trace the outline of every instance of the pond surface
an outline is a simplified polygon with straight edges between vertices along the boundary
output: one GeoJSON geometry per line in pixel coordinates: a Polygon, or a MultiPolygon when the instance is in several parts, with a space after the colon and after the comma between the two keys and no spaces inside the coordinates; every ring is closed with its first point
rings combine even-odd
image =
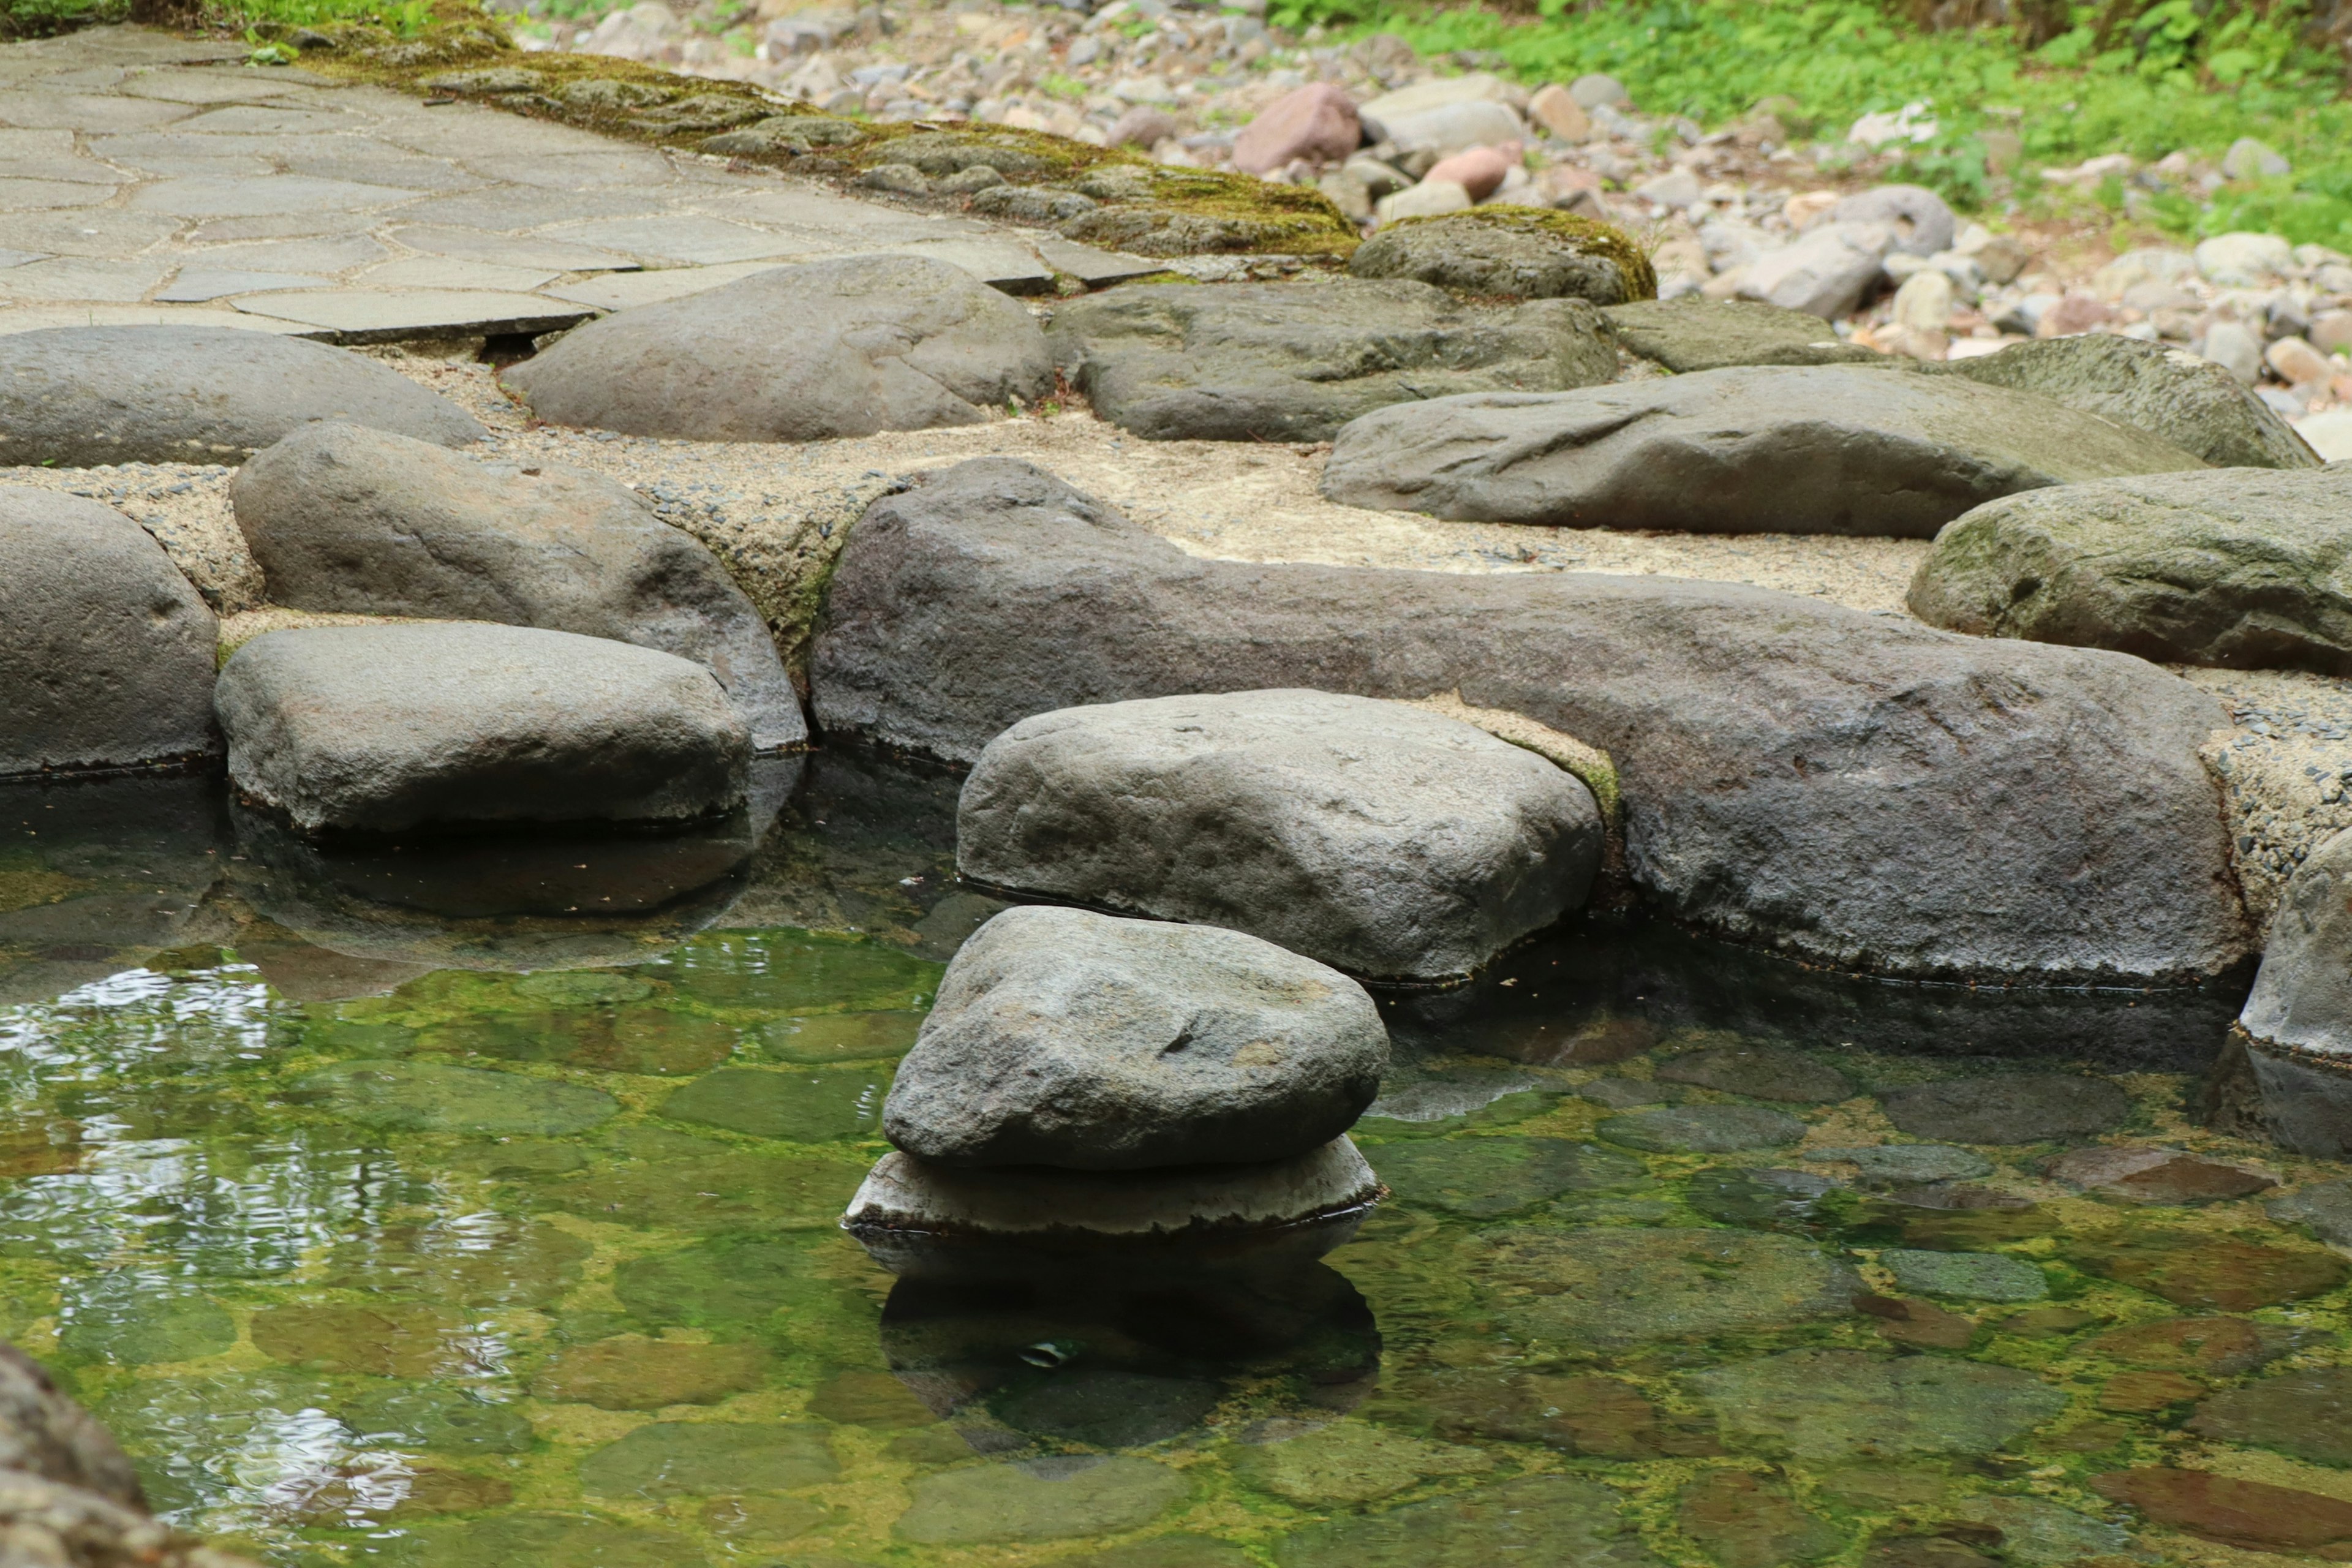
{"type": "Polygon", "coordinates": [[[1517,952],[1473,987],[1385,996],[1399,1060],[1358,1141],[1395,1195],[1321,1262],[1233,1273],[1131,1258],[892,1278],[835,1225],[880,1142],[878,1106],[954,946],[999,906],[952,879],[953,778],[848,754],[770,769],[752,814],[689,840],[498,843],[322,857],[228,807],[215,779],[133,780],[0,795],[0,1331],[53,1366],[134,1454],[160,1511],[275,1563],[459,1568],[1062,1563],[1116,1568],[1448,1568],[1454,1564],[2244,1563],[2352,1556],[2352,1382],[2346,1260],[2314,1237],[2349,1235],[2339,1104],[2298,1068],[2224,1050],[2234,994],[1997,994],[1843,981],[1631,921],[1593,918],[1517,952]]]}

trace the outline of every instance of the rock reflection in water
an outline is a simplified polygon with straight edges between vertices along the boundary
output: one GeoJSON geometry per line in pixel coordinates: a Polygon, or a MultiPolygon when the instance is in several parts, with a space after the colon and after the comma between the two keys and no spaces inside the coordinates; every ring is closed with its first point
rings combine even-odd
{"type": "Polygon", "coordinates": [[[2352,1068],[2327,1064],[2316,1058],[2275,1048],[2232,1035],[2202,1087],[2200,1108],[2206,1121],[2218,1131],[2268,1141],[2291,1152],[2335,1160],[2352,1158],[2352,1068]]]}
{"type": "Polygon", "coordinates": [[[946,1419],[979,1451],[1010,1451],[1038,1442],[1114,1448],[1144,1447],[1200,1431],[1212,1410],[1238,1399],[1261,1421],[1349,1408],[1372,1392],[1381,1355],[1381,1337],[1366,1300],[1343,1275],[1318,1262],[1216,1267],[1178,1249],[1149,1260],[1053,1263],[1008,1250],[966,1251],[953,1264],[900,1277],[882,1310],[881,1342],[892,1373],[934,1415],[946,1419]]]}

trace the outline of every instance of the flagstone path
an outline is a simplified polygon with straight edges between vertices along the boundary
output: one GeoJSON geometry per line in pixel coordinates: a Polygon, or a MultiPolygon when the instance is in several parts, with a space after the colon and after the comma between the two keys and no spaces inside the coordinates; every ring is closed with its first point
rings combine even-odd
{"type": "Polygon", "coordinates": [[[670,153],[466,103],[433,104],[386,89],[336,82],[295,68],[247,66],[244,46],[112,26],[0,48],[0,332],[65,324],[181,321],[247,327],[355,342],[547,331],[593,314],[711,288],[768,267],[851,254],[887,252],[937,257],[1013,293],[1050,291],[1058,271],[1096,283],[1164,267],[982,221],[908,212],[776,174],[730,171],[723,160],[670,153]]]}

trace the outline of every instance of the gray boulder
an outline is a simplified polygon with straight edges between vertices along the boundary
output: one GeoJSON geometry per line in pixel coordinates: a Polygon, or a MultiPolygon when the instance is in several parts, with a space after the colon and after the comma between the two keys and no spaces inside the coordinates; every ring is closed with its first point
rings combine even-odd
{"type": "Polygon", "coordinates": [[[1502,310],[1464,307],[1430,284],[1403,280],[1347,280],[1316,284],[1129,286],[1071,303],[1058,310],[1049,335],[1055,360],[1101,416],[1148,439],[1325,441],[1350,419],[1388,405],[1462,391],[1549,391],[1598,384],[1616,375],[1617,358],[1599,315],[1583,300],[1545,300],[1502,310]]]}
{"type": "Polygon", "coordinates": [[[2235,963],[2247,945],[2215,790],[2195,753],[2224,715],[2211,698],[2145,662],[2103,652],[1967,637],[1743,585],[1601,574],[1454,574],[1197,560],[1026,463],[983,458],[871,506],[843,552],[812,658],[814,716],[825,731],[968,763],[995,736],[1032,714],[1082,703],[1303,684],[1398,700],[1455,692],[1469,705],[1514,710],[1609,752],[1619,772],[1629,875],[1674,917],[1818,961],[1909,975],[2161,977],[2214,973],[2235,963]]]}
{"type": "Polygon", "coordinates": [[[221,671],[215,700],[227,737],[230,777],[245,795],[284,815],[308,837],[528,822],[680,823],[728,809],[744,797],[750,739],[742,719],[707,669],[673,655],[604,639],[532,628],[457,623],[299,629],[267,633],[244,645],[221,671]]]}
{"type": "Polygon", "coordinates": [[[1015,395],[1033,400],[1054,389],[1053,366],[1038,327],[1021,306],[961,269],[929,258],[884,255],[850,258],[766,270],[705,292],[621,311],[568,333],[542,353],[507,371],[505,381],[545,421],[653,437],[722,441],[795,441],[982,423],[1015,395]]]}
{"type": "Polygon", "coordinates": [[[95,326],[45,329],[0,336],[0,467],[52,464],[70,467],[131,462],[237,463],[310,422],[335,418],[451,447],[478,440],[485,430],[461,408],[380,363],[344,350],[258,331],[211,327],[95,326]]]}
{"type": "Polygon", "coordinates": [[[1892,225],[1835,222],[1820,225],[1790,243],[1766,252],[1745,266],[1738,289],[1741,297],[1832,321],[1851,313],[1883,277],[1884,259],[1896,238],[1892,225]]]}
{"type": "Polygon", "coordinates": [[[5,486],[0,492],[0,775],[163,763],[206,754],[218,750],[210,701],[217,631],[214,616],[156,542],[127,517],[96,501],[45,489],[5,486]]]}
{"type": "Polygon", "coordinates": [[[530,626],[624,641],[691,658],[711,671],[742,712],[757,750],[803,744],[808,731],[795,694],[760,614],[704,544],[659,520],[628,488],[583,469],[483,462],[400,437],[338,423],[309,426],[254,458],[238,475],[231,492],[237,522],[267,579],[273,602],[302,609],[530,626]]]}
{"type": "Polygon", "coordinates": [[[1957,218],[1947,204],[1932,190],[1914,184],[1881,185],[1842,198],[1829,213],[1831,222],[1886,225],[1894,233],[1893,249],[1927,258],[1950,248],[1957,235],[1957,218]]]}
{"type": "Polygon", "coordinates": [[[1101,1172],[1266,1162],[1303,1154],[1341,1135],[1375,1097],[1387,1058],[1387,1032],[1370,996],[1348,976],[1248,934],[1209,927],[1120,919],[1079,910],[1031,906],[999,913],[967,941],[950,965],[912,1051],[902,1060],[884,1109],[885,1133],[898,1149],[931,1164],[965,1167],[1039,1166],[1101,1172]]]}
{"type": "Polygon", "coordinates": [[[2322,461],[2291,426],[2224,368],[2179,347],[2109,334],[2083,334],[2017,343],[1992,354],[1951,363],[1937,373],[2032,394],[2138,428],[2220,467],[2315,468],[2322,461]]]}
{"type": "Polygon", "coordinates": [[[2352,670],[2352,464],[2309,470],[2231,468],[2065,486],[2006,498],[1975,509],[1942,531],[1911,584],[1908,605],[1927,623],[1975,635],[2116,649],[2155,661],[2238,668],[2284,668],[2342,676],[2352,670]]]}
{"type": "Polygon", "coordinates": [[[2029,395],[1955,379],[1827,364],[1823,366],[1731,368],[1550,395],[1483,393],[1380,409],[1350,424],[1336,437],[1320,488],[1335,502],[1469,521],[1704,532],[1822,533],[1927,538],[1970,507],[2019,490],[2127,475],[2202,468],[2200,460],[2140,431],[2029,395]]]}
{"type": "Polygon", "coordinates": [[[1822,320],[1808,313],[1751,300],[1712,301],[1695,294],[1669,301],[1640,300],[1606,309],[1603,312],[1624,349],[1679,374],[1744,365],[1806,365],[1853,363],[1893,370],[1896,362],[1872,350],[1840,340],[1822,320]]]}
{"type": "Polygon", "coordinates": [[[963,787],[957,814],[957,867],[967,879],[1076,901],[1246,931],[1355,974],[1425,981],[1460,976],[1583,903],[1599,864],[1604,831],[1588,787],[1547,760],[1458,721],[1403,705],[1308,689],[1150,699],[1064,710],[1026,719],[990,742],[963,787]]]}
{"type": "Polygon", "coordinates": [[[1349,272],[1360,279],[1406,279],[1474,294],[1527,299],[1573,297],[1604,307],[1655,296],[1657,279],[1646,254],[1613,226],[1548,209],[1494,203],[1451,215],[1391,223],[1367,240],[1349,257],[1349,272]]]}
{"type": "Polygon", "coordinates": [[[2352,829],[2328,838],[2305,860],[2290,879],[2270,927],[2257,977],[2239,1018],[2239,1026],[2256,1041],[2338,1064],[2352,1060],[2352,829]]]}

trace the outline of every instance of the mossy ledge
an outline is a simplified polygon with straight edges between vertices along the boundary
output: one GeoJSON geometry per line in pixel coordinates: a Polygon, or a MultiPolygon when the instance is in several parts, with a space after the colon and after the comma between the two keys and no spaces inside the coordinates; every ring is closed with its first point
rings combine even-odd
{"type": "Polygon", "coordinates": [[[1508,232],[1552,237],[1570,241],[1580,254],[1601,258],[1615,264],[1625,278],[1628,300],[1655,299],[1657,292],[1656,272],[1648,254],[1629,234],[1612,225],[1559,211],[1498,202],[1445,214],[1398,218],[1383,227],[1382,233],[1397,233],[1433,225],[1454,226],[1476,226],[1508,232]]]}
{"type": "MultiPolygon", "coordinates": [[[[901,162],[978,163],[998,152],[1006,179],[1083,195],[1094,207],[1055,226],[1071,239],[1149,256],[1239,253],[1344,258],[1360,243],[1355,228],[1320,192],[1240,174],[1160,166],[1129,150],[1105,148],[1045,132],[989,124],[924,121],[884,123],[829,116],[747,83],[685,77],[643,63],[594,55],[520,51],[496,23],[479,16],[452,16],[407,38],[362,24],[320,29],[264,29],[299,52],[302,66],[320,74],[436,98],[463,100],[665,149],[728,157],[733,163],[847,183],[870,167],[901,162]]],[[[969,198],[944,195],[887,199],[961,209],[969,198]]]]}

